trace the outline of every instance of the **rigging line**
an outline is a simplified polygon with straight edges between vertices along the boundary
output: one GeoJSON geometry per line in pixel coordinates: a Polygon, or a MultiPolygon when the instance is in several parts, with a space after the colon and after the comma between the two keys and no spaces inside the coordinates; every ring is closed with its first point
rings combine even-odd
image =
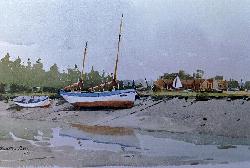
{"type": "Polygon", "coordinates": [[[139,112],[143,111],[149,108],[159,104],[163,102],[164,102],[164,100],[161,100],[157,101],[157,102],[146,107],[129,113],[123,115],[117,116],[109,120],[107,120],[98,124],[95,124],[95,126],[100,126],[100,124],[108,123],[109,122],[115,120],[119,118],[128,116],[136,113],[139,112]]]}

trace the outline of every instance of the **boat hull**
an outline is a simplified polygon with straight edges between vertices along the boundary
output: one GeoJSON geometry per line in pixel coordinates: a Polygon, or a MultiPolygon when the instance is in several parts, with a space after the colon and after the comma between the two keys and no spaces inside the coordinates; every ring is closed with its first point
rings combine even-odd
{"type": "Polygon", "coordinates": [[[132,89],[128,90],[124,90],[105,92],[96,92],[92,93],[76,92],[60,92],[60,95],[67,101],[76,107],[83,107],[90,108],[94,107],[113,108],[129,108],[133,107],[135,99],[136,92],[132,89]]]}
{"type": "Polygon", "coordinates": [[[93,102],[79,102],[72,104],[76,107],[84,107],[89,108],[96,107],[113,108],[132,108],[134,104],[134,102],[130,101],[97,101],[93,102]]]}
{"type": "Polygon", "coordinates": [[[31,108],[38,107],[48,107],[50,104],[50,100],[48,99],[35,103],[27,103],[13,102],[17,105],[23,107],[31,108]]]}

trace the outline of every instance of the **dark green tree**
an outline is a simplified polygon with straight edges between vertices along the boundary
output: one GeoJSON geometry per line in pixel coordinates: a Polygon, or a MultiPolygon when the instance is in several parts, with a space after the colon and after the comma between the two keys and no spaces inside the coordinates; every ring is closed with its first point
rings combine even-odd
{"type": "Polygon", "coordinates": [[[233,79],[230,79],[230,81],[228,81],[228,88],[232,89],[233,88],[239,88],[239,82],[233,79]]]}
{"type": "Polygon", "coordinates": [[[62,84],[61,74],[60,74],[57,64],[53,64],[50,68],[48,72],[46,74],[46,83],[44,84],[45,86],[56,87],[60,87],[62,84]]]}
{"type": "Polygon", "coordinates": [[[245,84],[245,89],[250,90],[250,81],[246,81],[245,84]]]}
{"type": "Polygon", "coordinates": [[[204,71],[200,69],[197,69],[196,72],[195,77],[198,79],[202,79],[204,75],[204,71]]]}
{"type": "Polygon", "coordinates": [[[216,80],[223,80],[223,76],[217,75],[213,78],[216,80]]]}
{"type": "Polygon", "coordinates": [[[40,87],[45,88],[45,87],[49,90],[57,90],[55,88],[59,89],[63,87],[77,82],[80,77],[82,77],[85,88],[93,87],[105,82],[112,81],[112,75],[104,75],[107,74],[103,71],[101,75],[98,71],[94,70],[94,67],[92,67],[91,71],[82,75],[76,64],[73,68],[68,68],[67,71],[60,72],[57,64],[53,64],[47,72],[44,69],[43,64],[40,57],[33,65],[29,57],[25,66],[20,57],[11,62],[9,52],[0,60],[0,82],[2,91],[6,86],[10,86],[12,92],[24,91],[25,89],[31,91],[33,87],[40,87]]]}

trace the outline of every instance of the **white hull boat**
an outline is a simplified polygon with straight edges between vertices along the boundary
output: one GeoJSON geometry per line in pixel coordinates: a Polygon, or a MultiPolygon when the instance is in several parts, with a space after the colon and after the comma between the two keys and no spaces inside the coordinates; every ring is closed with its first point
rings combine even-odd
{"type": "Polygon", "coordinates": [[[133,107],[135,99],[136,93],[137,92],[133,89],[129,89],[125,90],[106,91],[102,92],[69,92],[61,91],[60,94],[64,99],[76,107],[89,107],[87,108],[96,107],[117,108],[129,108],[133,107]]]}
{"type": "Polygon", "coordinates": [[[18,97],[13,100],[16,105],[23,107],[33,108],[36,107],[48,107],[50,104],[50,100],[48,96],[20,96],[18,97]]]}
{"type": "MultiPolygon", "coordinates": [[[[137,92],[133,89],[128,89],[124,90],[105,91],[101,92],[80,92],[82,91],[72,92],[60,91],[60,95],[68,102],[75,106],[76,107],[85,107],[90,108],[94,107],[113,108],[129,108],[133,107],[135,99],[136,93],[137,92]]],[[[113,80],[112,82],[116,83],[117,79],[118,58],[119,54],[120,47],[119,47],[121,39],[122,20],[123,16],[122,14],[122,16],[120,26],[119,38],[117,51],[115,68],[113,80]]],[[[83,73],[87,50],[87,41],[86,43],[84,53],[82,75],[83,73]]],[[[113,87],[116,85],[112,86],[113,87]]]]}

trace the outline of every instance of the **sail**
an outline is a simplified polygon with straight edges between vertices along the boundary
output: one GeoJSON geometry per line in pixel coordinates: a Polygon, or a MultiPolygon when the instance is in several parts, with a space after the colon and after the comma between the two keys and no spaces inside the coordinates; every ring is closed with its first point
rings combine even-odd
{"type": "Polygon", "coordinates": [[[174,87],[172,88],[178,89],[182,87],[182,84],[179,77],[177,76],[174,80],[172,86],[174,87]]]}

